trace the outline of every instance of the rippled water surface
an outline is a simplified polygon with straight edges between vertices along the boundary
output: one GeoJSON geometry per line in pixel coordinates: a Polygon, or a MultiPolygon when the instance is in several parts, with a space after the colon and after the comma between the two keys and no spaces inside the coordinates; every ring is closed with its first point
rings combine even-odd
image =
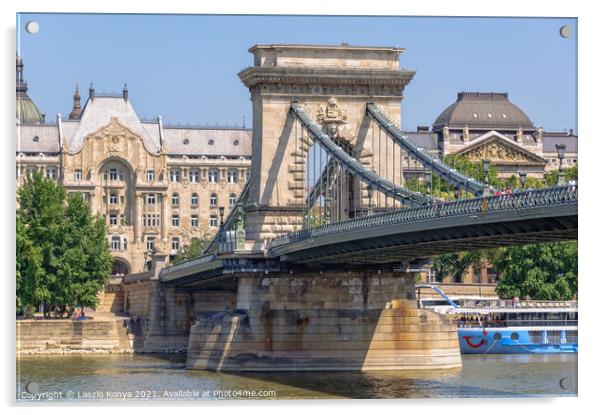
{"type": "Polygon", "coordinates": [[[575,396],[577,392],[577,354],[556,354],[547,355],[464,355],[462,369],[439,371],[384,372],[318,372],[229,374],[186,370],[184,355],[166,355],[26,356],[17,359],[17,399],[21,401],[40,400],[74,400],[211,399],[243,399],[380,398],[563,396],[575,396]]]}

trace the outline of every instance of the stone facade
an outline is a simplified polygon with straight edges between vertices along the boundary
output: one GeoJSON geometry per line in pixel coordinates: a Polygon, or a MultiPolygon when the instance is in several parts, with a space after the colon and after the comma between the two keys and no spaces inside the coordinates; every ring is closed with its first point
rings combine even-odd
{"type": "Polygon", "coordinates": [[[400,273],[384,273],[380,274],[364,272],[342,273],[329,272],[322,274],[273,274],[263,277],[239,275],[236,309],[205,311],[198,313],[198,319],[190,332],[187,367],[193,369],[233,371],[282,370],[398,370],[460,367],[461,363],[455,324],[444,316],[417,309],[413,275],[400,273]]]}
{"type": "MultiPolygon", "coordinates": [[[[404,50],[398,48],[372,47],[286,45],[256,45],[249,50],[254,56],[254,65],[240,72],[239,77],[250,90],[253,109],[253,133],[251,177],[249,204],[256,207],[248,212],[247,235],[251,248],[257,248],[264,240],[282,233],[300,229],[303,221],[303,207],[308,174],[308,159],[313,141],[289,112],[292,100],[298,102],[311,117],[321,124],[330,137],[349,149],[352,155],[390,181],[401,183],[402,170],[386,170],[379,166],[393,165],[393,154],[374,140],[374,125],[365,122],[366,103],[374,102],[393,120],[401,120],[401,101],[404,89],[414,75],[414,71],[401,69],[399,65],[399,56],[404,50]],[[280,223],[274,220],[274,215],[284,218],[280,223]]],[[[365,186],[355,190],[357,205],[367,198],[365,186]]],[[[348,211],[350,206],[342,206],[340,211],[348,211]]]]}
{"type": "Polygon", "coordinates": [[[79,89],[74,97],[74,109],[66,121],[58,114],[54,124],[17,122],[17,143],[16,166],[17,185],[22,184],[26,176],[37,170],[65,186],[67,192],[81,192],[89,203],[93,213],[101,215],[107,224],[107,239],[115,261],[113,275],[124,275],[143,271],[151,253],[159,248],[172,255],[195,239],[209,239],[218,231],[220,220],[220,207],[224,208],[225,217],[237,202],[237,198],[249,177],[251,149],[251,131],[244,129],[226,128],[177,127],[164,125],[161,116],[152,121],[140,120],[132,105],[127,88],[119,95],[96,94],[91,85],[88,100],[81,109],[79,102],[79,89]]]}
{"type": "MultiPolygon", "coordinates": [[[[577,146],[578,138],[572,131],[566,132],[547,131],[540,127],[536,127],[524,111],[510,101],[507,93],[459,92],[456,101],[444,110],[433,123],[432,128],[419,126],[418,131],[408,133],[411,139],[437,157],[443,157],[449,154],[466,156],[469,160],[479,162],[488,158],[497,169],[500,176],[506,178],[512,176],[518,177],[518,172],[526,172],[530,177],[541,178],[546,171],[558,169],[559,165],[556,144],[563,143],[567,146],[564,167],[569,167],[577,164],[577,146]]],[[[414,174],[423,174],[422,168],[414,174]]]]}

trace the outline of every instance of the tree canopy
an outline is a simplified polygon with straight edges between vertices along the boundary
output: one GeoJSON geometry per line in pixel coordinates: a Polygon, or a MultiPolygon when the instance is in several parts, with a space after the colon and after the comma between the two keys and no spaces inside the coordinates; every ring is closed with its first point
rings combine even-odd
{"type": "Polygon", "coordinates": [[[182,262],[187,261],[200,256],[203,252],[208,246],[211,241],[210,239],[192,239],[190,245],[183,247],[179,249],[176,256],[171,262],[173,265],[178,264],[182,262]]]}
{"type": "Polygon", "coordinates": [[[113,259],[109,252],[104,221],[98,217],[93,217],[87,204],[80,193],[67,194],[63,187],[35,172],[17,191],[18,207],[16,214],[17,224],[17,305],[21,310],[27,307],[35,307],[42,303],[46,304],[52,308],[58,306],[96,306],[98,299],[97,294],[109,280],[113,259]]]}
{"type": "Polygon", "coordinates": [[[535,244],[500,249],[500,253],[492,263],[499,274],[496,291],[501,298],[511,298],[516,296],[520,298],[530,297],[534,299],[547,300],[570,300],[577,294],[578,282],[578,246],[577,241],[535,244]]]}

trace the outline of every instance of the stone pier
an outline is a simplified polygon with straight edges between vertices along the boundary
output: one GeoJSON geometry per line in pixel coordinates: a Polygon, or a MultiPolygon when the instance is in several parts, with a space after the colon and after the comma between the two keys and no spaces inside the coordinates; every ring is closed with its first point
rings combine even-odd
{"type": "Polygon", "coordinates": [[[238,275],[238,290],[235,308],[227,310],[206,310],[199,312],[196,323],[191,327],[188,349],[187,368],[192,369],[227,371],[359,370],[366,371],[446,368],[461,367],[461,362],[456,327],[448,318],[417,308],[412,274],[387,272],[319,273],[267,275],[238,275]]]}

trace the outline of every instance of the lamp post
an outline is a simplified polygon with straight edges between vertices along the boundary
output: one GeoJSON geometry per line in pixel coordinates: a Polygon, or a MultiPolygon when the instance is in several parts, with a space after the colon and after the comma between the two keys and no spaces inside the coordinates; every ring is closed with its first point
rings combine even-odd
{"type": "Polygon", "coordinates": [[[482,161],[483,169],[485,177],[484,180],[485,184],[485,188],[483,194],[483,196],[489,196],[489,177],[488,175],[490,170],[491,162],[489,159],[485,159],[483,160],[482,161]]]}
{"type": "Polygon", "coordinates": [[[527,173],[523,172],[519,172],[519,180],[521,184],[521,187],[522,191],[525,191],[526,180],[527,178],[527,173]]]}
{"type": "Polygon", "coordinates": [[[222,248],[220,249],[226,249],[225,247],[226,241],[227,243],[227,238],[224,231],[224,215],[225,207],[221,206],[217,209],[219,209],[220,221],[220,226],[219,233],[220,237],[218,238],[222,243],[222,248]]]}
{"type": "Polygon", "coordinates": [[[565,155],[566,145],[563,143],[558,143],[560,144],[556,144],[556,148],[559,160],[558,182],[556,183],[560,186],[564,185],[565,184],[563,167],[563,160],[565,155]]]}

